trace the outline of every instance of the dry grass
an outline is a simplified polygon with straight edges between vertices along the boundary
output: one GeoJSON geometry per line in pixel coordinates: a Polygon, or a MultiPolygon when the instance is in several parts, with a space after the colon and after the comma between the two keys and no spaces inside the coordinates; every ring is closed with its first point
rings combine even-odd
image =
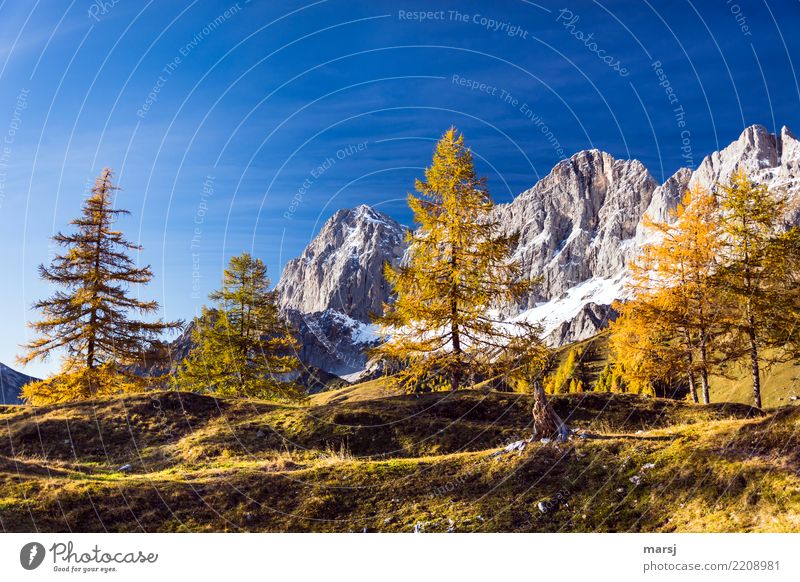
{"type": "Polygon", "coordinates": [[[307,406],[281,406],[259,401],[233,401],[171,392],[128,396],[99,402],[15,410],[4,415],[5,433],[0,450],[0,526],[10,531],[86,531],[396,531],[412,531],[418,522],[430,531],[797,531],[800,511],[800,406],[761,413],[741,404],[699,406],[667,400],[603,394],[566,395],[552,399],[557,412],[573,426],[590,430],[596,437],[560,445],[531,444],[521,453],[493,456],[504,445],[525,436],[532,406],[528,395],[478,391],[386,396],[378,381],[313,397],[307,406]],[[561,495],[567,502],[557,510],[543,515],[537,508],[538,501],[561,495]],[[158,413],[153,415],[152,399],[159,400],[158,413]]]}

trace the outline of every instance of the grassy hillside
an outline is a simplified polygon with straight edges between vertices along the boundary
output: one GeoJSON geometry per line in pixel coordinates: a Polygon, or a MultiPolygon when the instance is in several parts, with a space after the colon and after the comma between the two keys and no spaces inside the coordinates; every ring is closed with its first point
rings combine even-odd
{"type": "MultiPolygon", "coordinates": [[[[800,398],[800,365],[794,362],[786,362],[762,368],[762,404],[766,407],[776,407],[793,402],[800,398]]],[[[714,376],[710,378],[711,402],[734,402],[746,404],[753,404],[752,385],[752,377],[748,365],[732,365],[728,373],[728,377],[714,376]]],[[[554,370],[566,357],[570,350],[579,349],[583,354],[584,368],[592,386],[609,359],[609,333],[606,331],[586,340],[565,346],[558,350],[552,366],[554,370]]]]}
{"type": "Polygon", "coordinates": [[[564,444],[532,443],[522,451],[496,455],[507,444],[527,435],[531,403],[528,395],[480,391],[393,396],[380,380],[315,395],[302,405],[287,406],[255,401],[234,401],[176,392],[126,396],[102,401],[33,408],[7,407],[0,412],[5,434],[0,444],[0,526],[10,531],[392,531],[800,531],[800,407],[788,406],[762,413],[742,404],[695,405],[667,400],[603,394],[567,395],[553,398],[554,407],[572,426],[589,432],[564,444]]]}
{"type": "MultiPolygon", "coordinates": [[[[774,407],[783,405],[800,399],[800,366],[792,362],[788,362],[769,367],[762,371],[762,399],[764,407],[774,407]]],[[[748,369],[736,368],[731,371],[733,377],[727,378],[716,376],[711,378],[712,399],[735,402],[753,402],[752,378],[748,369]]]]}
{"type": "Polygon", "coordinates": [[[564,346],[556,352],[552,365],[553,371],[564,361],[571,350],[575,350],[581,354],[581,361],[590,387],[594,385],[603,369],[609,361],[609,331],[604,331],[591,338],[564,346]]]}

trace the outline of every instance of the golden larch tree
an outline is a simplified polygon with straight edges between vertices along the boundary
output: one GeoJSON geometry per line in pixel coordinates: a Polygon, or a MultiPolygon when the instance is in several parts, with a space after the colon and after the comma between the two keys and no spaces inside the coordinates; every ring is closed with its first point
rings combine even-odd
{"type": "Polygon", "coordinates": [[[632,263],[629,289],[634,299],[619,308],[622,316],[617,324],[612,326],[612,345],[625,370],[638,381],[642,381],[645,374],[653,374],[653,378],[669,383],[672,374],[657,369],[671,363],[682,362],[692,400],[698,401],[696,378],[699,374],[704,404],[710,401],[709,375],[724,361],[714,343],[726,332],[721,314],[725,307],[715,285],[715,278],[719,265],[718,259],[723,243],[716,198],[702,187],[696,186],[687,191],[668,222],[657,222],[645,217],[645,224],[655,241],[645,245],[639,258],[632,263]]]}
{"type": "Polygon", "coordinates": [[[509,258],[516,239],[500,234],[500,225],[490,212],[494,206],[484,180],[475,173],[472,154],[455,128],[450,128],[436,145],[431,166],[425,170],[425,179],[416,181],[417,195],[409,194],[408,201],[418,228],[408,234],[409,249],[404,263],[396,267],[386,264],[385,275],[395,293],[395,302],[384,306],[384,315],[377,319],[386,342],[374,351],[379,356],[400,363],[401,370],[395,380],[412,390],[445,384],[455,391],[464,384],[468,375],[485,374],[502,359],[508,357],[519,362],[521,352],[531,355],[541,346],[535,328],[522,323],[516,326],[503,325],[493,307],[518,300],[528,292],[531,282],[522,278],[519,264],[509,258]]]}
{"type": "Polygon", "coordinates": [[[76,228],[72,234],[57,233],[52,239],[66,251],[55,255],[49,266],[39,265],[41,279],[64,289],[33,305],[43,314],[42,319],[29,324],[38,336],[25,345],[26,353],[19,359],[24,364],[36,359],[45,360],[56,350],[63,349],[65,353],[64,373],[52,379],[26,386],[24,395],[29,401],[42,402],[69,400],[116,392],[121,387],[132,385],[116,374],[125,366],[142,363],[146,355],[165,352],[160,338],[163,332],[180,327],[180,322],[146,321],[135,318],[132,314],[150,314],[159,310],[159,304],[154,301],[143,301],[131,296],[130,286],[147,284],[153,277],[150,266],[138,267],[129,255],[133,251],[140,251],[142,247],[130,242],[114,227],[118,217],[129,212],[113,207],[113,193],[119,188],[112,183],[112,171],[106,168],[102,172],[84,203],[81,216],[70,223],[76,228]]]}
{"type": "Polygon", "coordinates": [[[719,288],[728,298],[733,307],[727,321],[744,345],[749,361],[753,384],[752,388],[755,407],[762,408],[761,382],[762,362],[767,364],[793,357],[797,350],[765,350],[772,347],[785,348],[797,345],[800,322],[800,295],[797,288],[798,272],[800,268],[800,232],[797,227],[785,231],[783,223],[786,207],[785,196],[753,181],[740,169],[731,176],[729,183],[718,188],[721,210],[721,224],[725,240],[723,250],[724,264],[719,273],[719,288]]]}

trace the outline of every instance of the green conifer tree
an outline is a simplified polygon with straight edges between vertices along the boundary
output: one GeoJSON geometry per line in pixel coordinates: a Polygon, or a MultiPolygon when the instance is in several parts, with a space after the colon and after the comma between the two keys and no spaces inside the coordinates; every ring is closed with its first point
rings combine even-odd
{"type": "Polygon", "coordinates": [[[209,298],[215,303],[214,309],[204,308],[200,317],[195,320],[192,336],[195,346],[179,368],[175,382],[178,388],[227,396],[254,397],[272,399],[297,399],[303,395],[303,389],[292,379],[300,365],[297,355],[299,347],[293,331],[280,316],[275,292],[271,290],[265,264],[247,253],[232,258],[225,270],[221,289],[210,294],[209,298]]]}

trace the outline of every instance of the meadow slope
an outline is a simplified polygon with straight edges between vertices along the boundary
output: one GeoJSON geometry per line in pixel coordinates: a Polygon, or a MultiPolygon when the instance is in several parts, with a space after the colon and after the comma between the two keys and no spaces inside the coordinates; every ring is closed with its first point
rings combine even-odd
{"type": "Polygon", "coordinates": [[[131,395],[100,401],[38,407],[5,407],[0,414],[4,434],[0,442],[0,526],[6,531],[454,531],[800,531],[800,407],[786,406],[761,412],[742,404],[699,405],[627,395],[577,394],[552,398],[556,409],[579,432],[568,444],[530,443],[521,451],[499,454],[507,444],[525,437],[529,428],[531,399],[526,395],[474,390],[416,396],[391,394],[378,380],[318,395],[299,405],[280,405],[256,401],[235,401],[177,392],[131,395]]]}

